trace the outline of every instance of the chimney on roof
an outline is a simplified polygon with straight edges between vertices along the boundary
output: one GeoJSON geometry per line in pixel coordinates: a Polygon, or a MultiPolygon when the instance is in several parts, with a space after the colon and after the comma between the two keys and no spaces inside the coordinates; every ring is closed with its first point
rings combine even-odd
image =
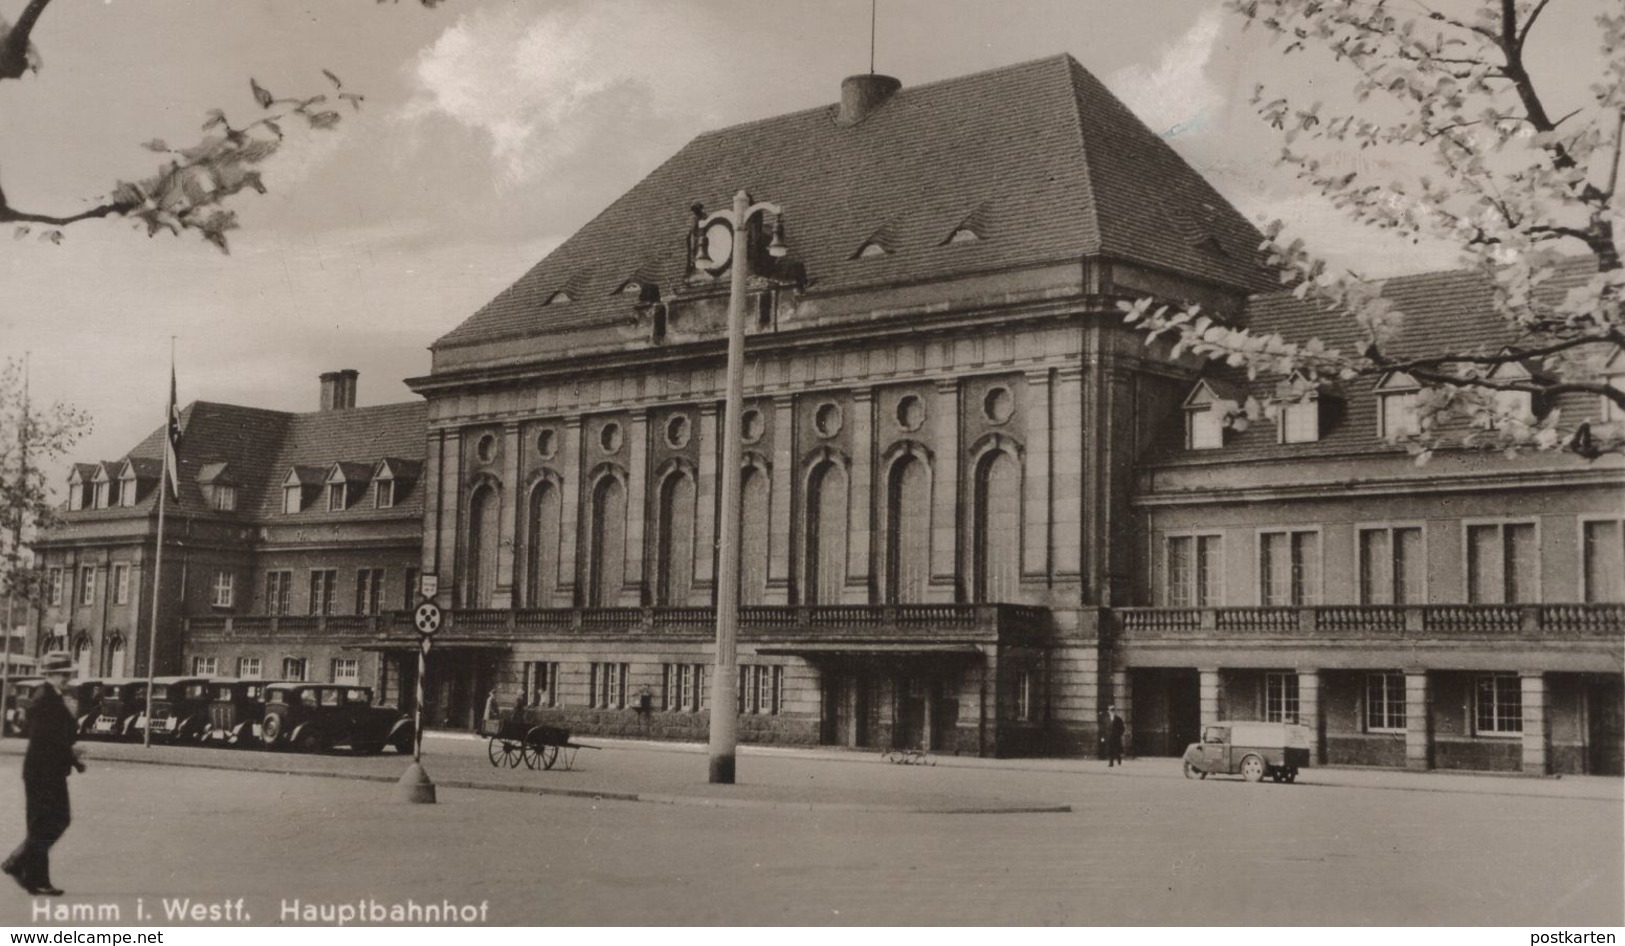
{"type": "Polygon", "coordinates": [[[901,87],[901,81],[891,76],[869,73],[846,77],[842,82],[842,94],[838,113],[835,119],[836,124],[843,126],[852,126],[861,122],[878,109],[901,87]]]}
{"type": "Polygon", "coordinates": [[[359,372],[353,368],[321,373],[320,405],[319,410],[323,412],[353,408],[355,406],[357,383],[359,372]]]}

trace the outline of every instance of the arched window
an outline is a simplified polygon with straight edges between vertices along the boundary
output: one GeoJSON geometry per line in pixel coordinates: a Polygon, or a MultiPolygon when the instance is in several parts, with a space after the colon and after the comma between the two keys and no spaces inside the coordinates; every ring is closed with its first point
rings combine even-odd
{"type": "Polygon", "coordinates": [[[619,480],[609,474],[601,478],[593,489],[589,536],[586,607],[615,606],[624,577],[624,550],[626,511],[625,492],[619,480]]]}
{"type": "Polygon", "coordinates": [[[558,552],[560,544],[561,500],[559,490],[550,481],[543,480],[532,489],[526,523],[525,567],[526,571],[525,605],[533,608],[550,606],[558,571],[558,552]]]}
{"type": "Polygon", "coordinates": [[[95,672],[93,657],[94,652],[91,641],[87,635],[81,635],[76,641],[73,652],[73,660],[77,677],[84,678],[93,676],[95,672]]]}
{"type": "Polygon", "coordinates": [[[662,482],[659,499],[655,601],[657,605],[687,605],[693,572],[695,489],[693,479],[684,471],[677,469],[662,482]]]}
{"type": "Polygon", "coordinates": [[[114,677],[124,676],[126,672],[125,662],[126,650],[126,645],[122,636],[116,636],[112,642],[109,651],[108,664],[106,670],[107,676],[114,677]]]}
{"type": "Polygon", "coordinates": [[[1012,601],[1017,591],[1021,548],[1020,521],[1020,472],[1018,462],[1004,450],[995,449],[984,456],[976,467],[974,500],[976,507],[973,537],[974,580],[973,597],[976,602],[1012,601]]]}
{"type": "Polygon", "coordinates": [[[467,547],[467,563],[466,606],[472,608],[491,608],[498,577],[497,550],[499,541],[498,522],[500,503],[497,490],[488,484],[477,488],[470,499],[469,512],[469,535],[467,547]]]}
{"type": "Polygon", "coordinates": [[[827,460],[816,465],[808,479],[806,512],[807,532],[803,602],[809,604],[839,604],[844,583],[847,548],[847,525],[848,485],[846,473],[838,463],[827,460]]]}
{"type": "Polygon", "coordinates": [[[886,595],[889,603],[916,603],[924,600],[929,571],[930,488],[928,468],[922,459],[905,453],[891,468],[887,486],[886,595]]]}
{"type": "Polygon", "coordinates": [[[768,574],[770,515],[770,485],[768,473],[757,467],[751,465],[743,470],[742,481],[740,597],[740,604],[755,605],[764,603],[768,574]]]}

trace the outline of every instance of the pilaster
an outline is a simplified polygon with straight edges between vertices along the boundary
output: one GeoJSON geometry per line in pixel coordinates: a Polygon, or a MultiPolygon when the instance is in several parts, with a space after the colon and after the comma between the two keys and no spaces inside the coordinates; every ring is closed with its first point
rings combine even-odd
{"type": "Polygon", "coordinates": [[[1298,668],[1297,674],[1299,701],[1299,722],[1309,728],[1311,735],[1311,766],[1322,766],[1325,761],[1324,743],[1320,693],[1321,689],[1321,679],[1318,669],[1310,669],[1298,668]]]}
{"type": "Polygon", "coordinates": [[[1047,578],[1049,571],[1050,532],[1051,524],[1051,436],[1052,428],[1050,371],[1045,368],[1026,372],[1026,438],[1022,527],[1023,549],[1020,573],[1023,577],[1047,578]]]}
{"type": "Polygon", "coordinates": [[[1547,682],[1543,673],[1536,671],[1526,671],[1520,675],[1522,703],[1522,769],[1525,775],[1547,775],[1550,770],[1549,762],[1550,722],[1547,710],[1547,682]]]}
{"type": "Polygon", "coordinates": [[[695,528],[694,593],[704,592],[706,600],[714,600],[713,593],[717,553],[718,501],[718,468],[720,444],[719,419],[719,405],[713,401],[699,405],[699,422],[698,469],[696,484],[696,500],[697,516],[695,528]]]}
{"type": "Polygon", "coordinates": [[[647,412],[643,408],[630,411],[627,439],[629,455],[628,474],[627,519],[625,541],[625,570],[619,603],[624,606],[642,605],[649,598],[644,593],[645,523],[649,520],[649,505],[647,501],[648,469],[648,435],[647,412]]]}
{"type": "Polygon", "coordinates": [[[1200,722],[1203,729],[1219,720],[1220,669],[1215,668],[1199,668],[1199,710],[1200,722]]]}
{"type": "Polygon", "coordinates": [[[1056,578],[1076,578],[1081,574],[1083,533],[1082,510],[1084,496],[1082,394],[1083,371],[1080,364],[1062,366],[1055,371],[1052,385],[1051,412],[1053,427],[1051,442],[1051,465],[1054,472],[1051,484],[1052,506],[1051,526],[1052,572],[1056,578]]]}
{"type": "Polygon", "coordinates": [[[581,492],[583,488],[582,454],[583,418],[578,414],[566,418],[564,432],[558,455],[559,470],[562,477],[560,523],[561,546],[559,584],[557,598],[572,603],[578,602],[578,589],[582,586],[581,565],[579,555],[581,492]]]}
{"type": "Polygon", "coordinates": [[[873,395],[870,389],[861,389],[853,393],[851,436],[852,461],[848,511],[848,562],[842,601],[849,604],[865,604],[870,602],[870,559],[871,525],[874,500],[872,485],[873,417],[873,395]]]}
{"type": "Polygon", "coordinates": [[[794,435],[793,396],[781,395],[773,398],[772,407],[774,414],[772,426],[773,459],[770,480],[769,565],[765,604],[784,605],[789,604],[790,573],[791,565],[790,544],[792,532],[793,497],[796,474],[793,453],[794,435]]]}
{"type": "Polygon", "coordinates": [[[442,441],[442,462],[440,487],[439,544],[439,559],[437,569],[441,591],[440,604],[455,608],[465,606],[458,598],[458,566],[461,560],[458,553],[461,516],[461,484],[462,460],[461,433],[456,430],[449,430],[442,441]]]}
{"type": "Polygon", "coordinates": [[[1406,767],[1415,770],[1426,770],[1432,767],[1431,708],[1431,684],[1426,670],[1413,670],[1405,673],[1406,702],[1406,744],[1405,749],[1406,767]]]}
{"type": "Polygon", "coordinates": [[[497,559],[497,577],[492,604],[493,608],[506,609],[514,606],[514,580],[516,572],[516,546],[518,531],[518,516],[520,484],[520,457],[522,449],[519,424],[507,423],[503,430],[503,484],[499,494],[501,499],[497,559]]]}
{"type": "Polygon", "coordinates": [[[957,560],[959,511],[959,471],[961,462],[959,442],[959,386],[956,378],[938,379],[931,414],[937,463],[932,472],[933,496],[930,566],[931,576],[926,601],[957,601],[957,560]]]}

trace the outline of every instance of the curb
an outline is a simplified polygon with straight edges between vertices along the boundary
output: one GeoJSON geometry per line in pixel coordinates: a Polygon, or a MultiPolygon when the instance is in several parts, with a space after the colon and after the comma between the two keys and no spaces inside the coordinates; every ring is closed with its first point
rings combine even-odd
{"type": "MultiPolygon", "coordinates": [[[[481,782],[467,779],[447,779],[434,782],[437,787],[456,789],[688,807],[769,809],[803,811],[871,812],[897,814],[964,815],[1072,813],[1071,805],[923,806],[876,804],[858,802],[798,802],[750,798],[715,798],[662,793],[639,793],[481,782]]],[[[253,774],[336,779],[387,784],[397,783],[398,777],[378,774],[265,768],[249,768],[200,761],[145,759],[99,758],[97,763],[184,767],[253,774]]]]}

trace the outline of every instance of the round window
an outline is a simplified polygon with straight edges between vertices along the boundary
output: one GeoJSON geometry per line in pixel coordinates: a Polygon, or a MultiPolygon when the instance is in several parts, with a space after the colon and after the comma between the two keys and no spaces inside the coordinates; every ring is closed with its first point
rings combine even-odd
{"type": "Polygon", "coordinates": [[[682,415],[671,417],[666,426],[666,439],[669,446],[673,448],[682,448],[687,444],[690,438],[690,423],[687,417],[682,415]]]}
{"type": "Polygon", "coordinates": [[[984,398],[983,407],[985,417],[990,421],[996,424],[1001,424],[1009,420],[1013,412],[1013,398],[1010,391],[1004,387],[994,387],[987,392],[984,398]]]}
{"type": "Polygon", "coordinates": [[[492,461],[496,454],[496,436],[488,433],[479,438],[476,444],[476,455],[481,462],[488,463],[492,461]]]}
{"type": "Polygon", "coordinates": [[[553,457],[557,449],[557,436],[555,430],[548,428],[537,432],[536,447],[539,455],[544,459],[553,457]]]}
{"type": "Polygon", "coordinates": [[[823,437],[832,437],[840,431],[843,421],[841,408],[836,403],[824,403],[817,408],[814,418],[814,425],[818,433],[823,437]]]}
{"type": "Polygon", "coordinates": [[[611,422],[604,425],[600,432],[599,439],[604,452],[613,453],[618,451],[621,445],[622,439],[621,429],[617,423],[611,422]]]}
{"type": "Polygon", "coordinates": [[[761,439],[765,431],[765,422],[762,414],[759,410],[748,409],[741,416],[742,440],[746,443],[756,443],[761,439]]]}
{"type": "Polygon", "coordinates": [[[896,411],[897,421],[902,428],[908,431],[915,431],[923,424],[925,417],[925,411],[923,402],[918,396],[910,394],[899,399],[896,411]]]}

